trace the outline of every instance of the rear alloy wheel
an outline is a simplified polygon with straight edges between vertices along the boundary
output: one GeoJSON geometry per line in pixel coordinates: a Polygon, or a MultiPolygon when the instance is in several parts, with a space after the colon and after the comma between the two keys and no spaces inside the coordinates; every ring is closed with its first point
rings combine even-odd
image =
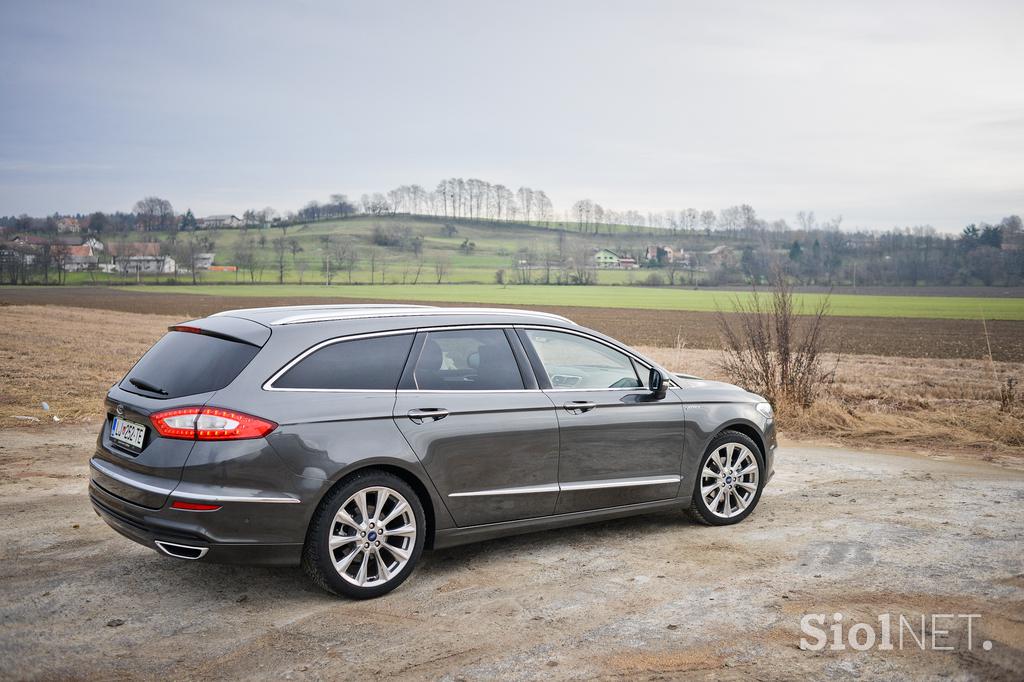
{"type": "Polygon", "coordinates": [[[310,528],[303,557],[303,566],[314,581],[327,591],[355,598],[370,598],[382,595],[394,589],[409,576],[423,548],[426,526],[422,505],[414,491],[400,478],[386,472],[368,472],[354,477],[328,495],[319,507],[310,528]]]}
{"type": "Polygon", "coordinates": [[[757,445],[747,435],[734,431],[725,431],[713,440],[700,463],[699,473],[693,496],[691,511],[697,520],[709,525],[728,525],[738,523],[751,513],[758,503],[763,485],[763,458],[757,445]]]}

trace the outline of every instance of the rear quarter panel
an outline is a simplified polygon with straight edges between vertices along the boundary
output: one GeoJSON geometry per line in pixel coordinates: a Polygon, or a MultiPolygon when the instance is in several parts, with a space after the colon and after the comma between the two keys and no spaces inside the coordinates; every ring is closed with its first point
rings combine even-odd
{"type": "Polygon", "coordinates": [[[278,460],[283,463],[289,473],[318,484],[319,490],[305,507],[311,516],[322,496],[338,481],[358,469],[373,466],[390,466],[406,472],[417,480],[428,495],[437,529],[455,525],[419,461],[392,418],[396,395],[394,391],[344,391],[268,390],[263,385],[282,367],[305,350],[333,335],[295,335],[293,330],[275,330],[271,339],[260,354],[229,387],[218,392],[210,402],[215,405],[230,407],[275,421],[279,426],[266,439],[278,460]]]}

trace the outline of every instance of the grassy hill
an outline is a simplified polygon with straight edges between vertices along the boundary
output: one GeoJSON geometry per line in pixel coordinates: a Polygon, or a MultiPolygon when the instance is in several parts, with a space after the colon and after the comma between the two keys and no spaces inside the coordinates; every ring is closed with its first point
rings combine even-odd
{"type": "MultiPolygon", "coordinates": [[[[197,234],[213,239],[217,265],[234,265],[240,240],[262,238],[264,245],[257,249],[263,266],[257,282],[276,283],[278,279],[276,259],[271,244],[277,238],[295,239],[302,250],[293,258],[289,252],[285,264],[285,283],[298,283],[302,260],[308,265],[302,279],[306,282],[323,282],[323,237],[350,240],[358,254],[358,261],[351,275],[352,284],[371,284],[371,257],[374,283],[411,283],[422,262],[419,282],[436,282],[435,264],[443,261],[449,267],[442,281],[454,283],[494,283],[497,269],[512,269],[521,248],[536,253],[568,254],[583,247],[607,248],[639,254],[648,244],[677,242],[681,239],[668,231],[601,225],[599,234],[580,234],[572,224],[563,231],[551,226],[484,221],[447,221],[442,218],[398,215],[375,218],[362,216],[348,219],[295,225],[286,228],[204,230],[197,234]],[[422,239],[422,253],[416,253],[407,248],[374,245],[373,232],[378,227],[384,230],[407,230],[410,236],[422,239]],[[445,229],[446,224],[454,225],[456,232],[450,236],[445,229]],[[468,241],[472,248],[462,246],[468,241]]],[[[649,272],[603,271],[599,273],[599,284],[626,284],[645,278],[649,272]]],[[[202,280],[211,284],[249,281],[249,273],[203,272],[202,280]]],[[[71,283],[119,281],[122,277],[74,272],[67,280],[71,283]]],[[[169,241],[169,234],[148,231],[119,238],[131,241],[169,241]]],[[[688,247],[698,241],[710,248],[717,243],[716,238],[687,237],[688,247]]],[[[349,273],[334,273],[334,282],[349,283],[349,273]]],[[[167,278],[149,276],[150,281],[167,278]]],[[[178,233],[179,243],[186,235],[178,233]]]]}

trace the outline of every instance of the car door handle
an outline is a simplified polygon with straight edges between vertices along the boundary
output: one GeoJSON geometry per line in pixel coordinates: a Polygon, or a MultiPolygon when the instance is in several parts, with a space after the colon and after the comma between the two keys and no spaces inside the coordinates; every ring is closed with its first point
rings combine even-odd
{"type": "Polygon", "coordinates": [[[419,409],[413,409],[408,411],[407,415],[415,424],[422,424],[424,420],[437,421],[446,417],[449,415],[449,411],[443,408],[423,408],[419,409]]]}
{"type": "Polygon", "coordinates": [[[567,411],[574,414],[581,414],[595,409],[597,406],[596,402],[588,401],[570,401],[563,404],[563,408],[567,411]]]}

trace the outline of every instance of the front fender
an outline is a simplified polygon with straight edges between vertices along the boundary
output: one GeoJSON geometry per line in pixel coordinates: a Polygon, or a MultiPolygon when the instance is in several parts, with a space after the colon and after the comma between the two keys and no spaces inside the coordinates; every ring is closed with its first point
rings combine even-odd
{"type": "Polygon", "coordinates": [[[688,505],[698,478],[698,467],[711,441],[723,431],[730,429],[737,430],[751,437],[760,448],[765,462],[766,482],[774,472],[774,455],[776,444],[774,421],[766,418],[755,409],[755,403],[742,403],[720,402],[721,403],[684,404],[684,451],[681,475],[680,495],[688,505]]]}

